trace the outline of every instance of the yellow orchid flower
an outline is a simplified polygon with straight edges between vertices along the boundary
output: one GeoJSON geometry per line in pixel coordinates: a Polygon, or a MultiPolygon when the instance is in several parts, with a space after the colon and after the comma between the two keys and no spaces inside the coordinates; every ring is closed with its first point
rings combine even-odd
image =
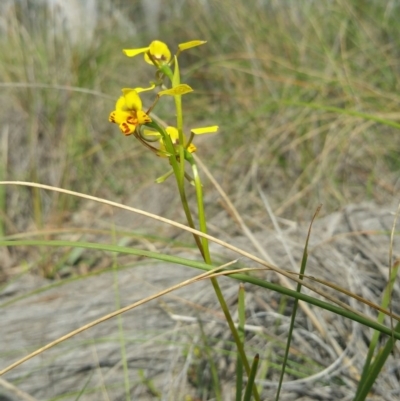
{"type": "Polygon", "coordinates": [[[152,65],[156,64],[156,66],[164,64],[168,64],[171,59],[171,53],[167,45],[163,42],[155,40],[149,46],[144,48],[130,49],[123,49],[124,54],[130,57],[135,57],[136,55],[144,53],[144,58],[146,62],[152,65]]]}
{"type": "MultiPolygon", "coordinates": [[[[144,58],[147,63],[158,66],[160,65],[167,64],[171,61],[171,53],[168,47],[165,43],[161,41],[155,40],[147,47],[132,49],[123,49],[124,54],[130,57],[134,57],[140,54],[144,54],[144,58]]],[[[207,41],[195,40],[187,42],[178,45],[178,50],[177,55],[181,53],[182,51],[205,44],[207,41]]]]}
{"type": "MultiPolygon", "coordinates": [[[[177,146],[179,138],[179,133],[177,128],[172,126],[169,126],[165,128],[166,131],[169,135],[173,144],[177,146]]],[[[187,149],[190,153],[194,153],[197,149],[195,145],[191,144],[187,147],[187,149]]],[[[165,146],[162,139],[160,139],[160,149],[162,152],[166,152],[165,146]]]]}
{"type": "MultiPolygon", "coordinates": [[[[122,91],[123,95],[117,100],[114,111],[109,114],[109,121],[118,124],[123,134],[127,136],[133,134],[137,126],[153,121],[142,109],[142,103],[137,90],[129,88],[124,88],[122,91]]],[[[139,92],[145,89],[139,88],[139,92]]]]}

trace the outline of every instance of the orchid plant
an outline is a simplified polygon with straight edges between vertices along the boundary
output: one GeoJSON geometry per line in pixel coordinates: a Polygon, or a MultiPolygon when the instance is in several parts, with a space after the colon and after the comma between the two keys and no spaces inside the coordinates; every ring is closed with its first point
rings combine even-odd
{"type": "MultiPolygon", "coordinates": [[[[194,185],[196,191],[197,207],[197,212],[199,223],[198,229],[203,233],[207,233],[207,223],[204,209],[202,185],[193,153],[196,151],[196,147],[192,142],[196,135],[218,132],[218,126],[210,126],[190,129],[190,135],[185,135],[183,123],[182,96],[194,91],[191,87],[181,81],[178,59],[179,54],[183,51],[205,44],[205,41],[196,40],[179,44],[177,52],[173,56],[167,45],[161,41],[155,40],[147,47],[122,50],[127,57],[133,57],[143,54],[145,62],[151,65],[156,69],[155,80],[151,82],[149,87],[123,88],[122,94],[116,102],[115,109],[109,116],[109,121],[118,125],[122,133],[126,136],[132,135],[143,145],[157,156],[169,159],[171,169],[155,181],[161,183],[174,174],[176,180],[183,209],[189,226],[196,229],[186,193],[185,179],[194,185]],[[150,114],[162,96],[170,96],[174,97],[176,113],[176,125],[163,127],[150,114]],[[143,91],[157,91],[152,105],[144,112],[140,95],[143,91]],[[193,178],[185,172],[185,165],[186,161],[191,166],[193,178]]],[[[236,344],[238,354],[249,378],[254,374],[245,354],[242,340],[234,323],[216,277],[210,279],[236,344]]],[[[205,262],[212,265],[212,261],[207,238],[193,234],[197,246],[205,262]]],[[[251,391],[256,400],[260,399],[255,386],[251,385],[251,391]]]]}

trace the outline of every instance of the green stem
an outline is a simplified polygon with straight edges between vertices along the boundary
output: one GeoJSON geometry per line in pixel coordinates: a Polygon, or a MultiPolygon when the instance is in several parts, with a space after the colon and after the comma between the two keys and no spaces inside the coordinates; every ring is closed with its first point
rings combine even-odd
{"type": "MultiPolygon", "coordinates": [[[[185,167],[184,152],[183,146],[185,145],[183,130],[183,123],[182,100],[182,95],[175,95],[174,97],[176,112],[177,123],[177,127],[179,138],[179,153],[180,173],[180,177],[182,180],[182,186],[183,184],[183,180],[185,167]]],[[[175,57],[175,65],[173,77],[172,82],[172,88],[177,87],[180,83],[180,76],[179,65],[177,60],[175,57]]]]}
{"type": "MultiPolygon", "coordinates": [[[[197,166],[190,152],[186,151],[185,155],[187,159],[191,165],[193,173],[194,180],[196,191],[198,210],[199,225],[200,231],[206,234],[207,232],[207,227],[205,213],[204,209],[203,196],[202,185],[197,166]]],[[[202,237],[201,239],[205,255],[205,262],[212,265],[209,249],[209,243],[207,238],[202,237]]]]}
{"type": "MultiPolygon", "coordinates": [[[[177,123],[177,127],[179,135],[179,144],[184,146],[183,125],[182,101],[182,97],[181,95],[177,95],[175,96],[174,96],[176,111],[177,123]]],[[[173,78],[171,82],[173,88],[178,86],[179,84],[180,86],[180,73],[178,61],[176,57],[174,58],[175,62],[175,66],[174,69],[173,78]]],[[[184,163],[183,159],[181,162],[184,163]]]]}
{"type": "MultiPolygon", "coordinates": [[[[239,287],[238,298],[238,327],[240,339],[243,345],[245,341],[245,291],[243,283],[240,283],[239,287]]],[[[235,401],[242,401],[243,381],[243,365],[242,360],[239,354],[237,354],[236,363],[236,394],[235,401]]]]}
{"type": "MultiPolygon", "coordinates": [[[[181,201],[186,217],[189,226],[194,229],[196,228],[191,214],[188,202],[186,195],[184,184],[184,175],[185,177],[184,166],[176,159],[184,159],[183,147],[181,146],[180,154],[182,154],[182,156],[177,157],[175,148],[168,133],[159,125],[154,121],[145,125],[157,130],[161,134],[166,150],[170,155],[169,160],[173,170],[176,180],[181,201]]],[[[196,243],[204,259],[204,252],[201,240],[199,236],[195,234],[193,234],[196,243]]]]}
{"type": "Polygon", "coordinates": [[[171,83],[173,79],[173,73],[170,67],[169,66],[164,64],[160,68],[159,66],[159,71],[170,79],[171,83]]]}
{"type": "MultiPolygon", "coordinates": [[[[210,278],[213,287],[231,332],[244,367],[248,376],[251,374],[251,368],[246,356],[243,343],[242,342],[233,320],[218,282],[217,278],[210,278]]],[[[199,220],[200,231],[206,234],[207,229],[204,207],[202,185],[196,164],[192,154],[185,150],[185,157],[191,165],[195,183],[199,220]]],[[[208,264],[212,265],[211,257],[209,251],[209,246],[207,238],[202,237],[201,239],[204,261],[208,264]]],[[[254,385],[252,389],[255,400],[259,400],[258,390],[254,385]]]]}

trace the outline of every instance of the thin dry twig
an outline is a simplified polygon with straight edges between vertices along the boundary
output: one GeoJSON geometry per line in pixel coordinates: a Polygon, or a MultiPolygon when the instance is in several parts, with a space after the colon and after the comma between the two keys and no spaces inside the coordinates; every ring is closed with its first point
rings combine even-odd
{"type": "Polygon", "coordinates": [[[8,381],[4,380],[5,379],[0,378],[0,386],[1,386],[10,392],[17,396],[20,401],[37,401],[37,400],[27,393],[26,393],[8,381]]]}

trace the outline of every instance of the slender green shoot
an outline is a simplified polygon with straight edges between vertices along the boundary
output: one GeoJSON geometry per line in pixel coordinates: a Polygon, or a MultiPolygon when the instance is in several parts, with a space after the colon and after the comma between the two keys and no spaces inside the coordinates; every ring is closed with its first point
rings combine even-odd
{"type": "MultiPolygon", "coordinates": [[[[241,343],[244,345],[245,341],[245,289],[242,283],[239,285],[238,298],[238,332],[241,343]]],[[[236,392],[235,401],[242,401],[243,383],[243,363],[239,353],[237,353],[236,364],[236,392]]]]}
{"type": "MultiPolygon", "coordinates": [[[[294,301],[293,310],[291,318],[284,357],[277,391],[276,396],[276,401],[280,400],[279,399],[281,389],[284,375],[289,353],[291,341],[293,333],[298,305],[298,298],[295,298],[294,301]]],[[[299,278],[303,279],[307,263],[308,253],[308,245],[311,233],[312,225],[315,219],[321,208],[321,204],[317,209],[311,221],[306,240],[303,252],[299,278]]],[[[298,283],[296,290],[299,294],[301,291],[301,283],[298,283]]]]}
{"type": "Polygon", "coordinates": [[[213,356],[211,351],[213,347],[210,347],[208,338],[204,330],[203,325],[200,319],[198,321],[201,333],[201,336],[204,347],[205,352],[208,362],[210,366],[211,376],[213,384],[213,388],[216,401],[223,401],[221,390],[221,386],[219,378],[218,370],[214,360],[214,356],[213,356]]]}
{"type": "MultiPolygon", "coordinates": [[[[364,362],[363,372],[359,384],[357,394],[362,388],[367,376],[368,376],[371,365],[372,359],[378,345],[380,335],[380,331],[374,331],[370,344],[367,356],[364,362]]],[[[390,279],[390,284],[387,285],[385,290],[383,294],[382,304],[381,306],[386,309],[390,301],[390,296],[392,285],[394,284],[400,265],[399,263],[393,267],[391,281],[390,279]]],[[[385,316],[382,312],[380,312],[376,322],[383,323],[385,316]]]]}
{"type": "Polygon", "coordinates": [[[252,392],[254,393],[255,384],[255,380],[257,372],[257,369],[259,361],[259,354],[256,354],[253,360],[250,373],[246,387],[245,393],[243,399],[243,401],[250,401],[251,399],[252,392]]]}

